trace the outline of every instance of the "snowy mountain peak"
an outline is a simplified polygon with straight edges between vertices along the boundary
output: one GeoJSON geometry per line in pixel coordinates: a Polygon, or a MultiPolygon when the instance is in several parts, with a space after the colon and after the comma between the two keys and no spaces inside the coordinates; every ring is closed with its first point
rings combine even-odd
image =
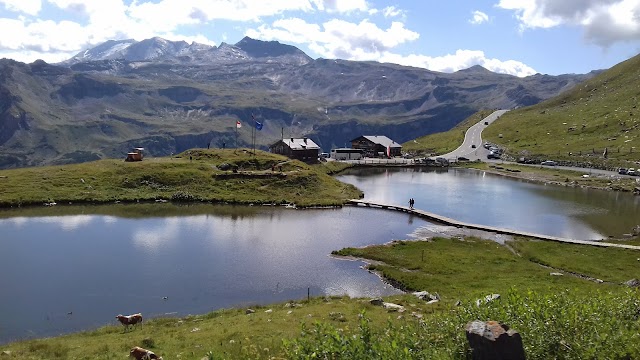
{"type": "Polygon", "coordinates": [[[125,40],[109,40],[104,43],[93,48],[82,51],[74,56],[72,59],[66,60],[69,62],[74,63],[86,61],[101,60],[106,60],[120,58],[122,57],[124,51],[137,41],[130,39],[125,40]]]}
{"type": "Polygon", "coordinates": [[[93,48],[81,52],[72,58],[59,64],[69,66],[80,63],[103,60],[146,61],[176,62],[197,64],[221,62],[252,61],[282,62],[300,64],[305,64],[312,60],[303,52],[294,46],[282,44],[276,41],[266,41],[256,40],[246,37],[235,45],[223,43],[218,47],[193,42],[189,44],[184,41],[171,41],[158,37],[142,40],[143,41],[127,40],[110,40],[93,48]]]}

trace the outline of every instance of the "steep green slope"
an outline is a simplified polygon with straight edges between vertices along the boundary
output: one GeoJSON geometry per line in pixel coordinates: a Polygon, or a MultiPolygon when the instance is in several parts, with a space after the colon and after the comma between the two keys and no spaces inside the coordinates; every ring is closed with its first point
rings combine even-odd
{"type": "Polygon", "coordinates": [[[508,112],[486,129],[483,133],[483,139],[499,144],[505,147],[510,155],[517,157],[549,158],[583,164],[590,163],[600,167],[631,166],[640,159],[640,110],[637,106],[640,102],[640,55],[619,64],[559,96],[530,107],[523,108],[508,112]],[[607,156],[602,156],[607,148],[607,156]]]}

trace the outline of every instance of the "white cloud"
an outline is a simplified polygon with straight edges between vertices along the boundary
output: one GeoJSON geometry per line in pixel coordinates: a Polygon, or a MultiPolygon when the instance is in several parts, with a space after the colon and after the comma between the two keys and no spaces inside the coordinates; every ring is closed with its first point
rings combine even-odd
{"type": "MultiPolygon", "coordinates": [[[[372,8],[366,0],[263,0],[259,2],[248,0],[137,0],[128,5],[122,0],[46,0],[49,4],[74,15],[81,22],[41,20],[27,16],[40,12],[41,0],[0,0],[5,8],[27,14],[16,19],[0,18],[0,27],[4,36],[0,36],[0,57],[9,57],[20,61],[31,62],[40,58],[52,63],[69,58],[82,50],[99,44],[107,40],[131,38],[138,40],[158,36],[171,40],[182,40],[214,45],[202,32],[189,36],[179,35],[185,28],[198,29],[194,26],[211,25],[216,19],[242,22],[256,22],[268,16],[281,16],[288,12],[351,14],[363,15],[380,14],[387,18],[407,16],[404,11],[392,5],[380,10],[372,8]]],[[[496,71],[522,76],[535,72],[518,61],[489,59],[481,51],[459,50],[455,54],[436,57],[415,54],[404,56],[395,53],[394,48],[418,39],[421,34],[406,28],[401,21],[394,21],[385,29],[367,19],[355,23],[336,18],[317,25],[298,18],[284,18],[246,31],[246,35],[263,40],[278,40],[286,43],[305,44],[320,57],[397,62],[404,65],[424,67],[440,71],[454,71],[477,64],[496,71]]],[[[549,15],[541,11],[538,4],[545,4],[550,0],[500,0],[499,6],[513,10],[524,25],[530,27],[540,23],[544,24],[549,15]]],[[[634,11],[629,6],[640,0],[598,0],[618,4],[617,9],[612,6],[608,14],[614,14],[618,21],[634,11]]],[[[552,12],[574,19],[577,15],[572,14],[592,15],[589,11],[572,12],[570,7],[556,6],[552,12]]],[[[612,29],[601,29],[595,24],[605,24],[604,20],[597,17],[588,17],[593,25],[594,37],[601,33],[612,34],[612,29]]],[[[477,23],[487,21],[488,15],[478,11],[473,13],[477,23]]],[[[632,37],[634,32],[627,30],[613,35],[632,37]]],[[[595,7],[596,0],[584,0],[595,7]]],[[[573,4],[578,0],[564,0],[573,4]]],[[[630,19],[627,24],[634,25],[630,19]]]]}
{"type": "Polygon", "coordinates": [[[134,18],[143,22],[158,26],[162,23],[167,23],[171,26],[199,23],[221,19],[235,21],[257,21],[263,17],[278,15],[290,11],[300,11],[309,12],[314,10],[310,0],[291,1],[287,0],[263,0],[259,1],[243,0],[163,0],[157,3],[151,2],[134,2],[129,8],[129,14],[134,18]]]}
{"type": "Polygon", "coordinates": [[[405,14],[404,10],[399,9],[394,6],[390,6],[385,8],[382,10],[383,15],[388,18],[391,17],[404,16],[405,14]]]}
{"type": "Polygon", "coordinates": [[[418,39],[419,34],[405,28],[403,23],[393,21],[389,29],[380,29],[377,25],[366,20],[357,23],[353,23],[337,19],[333,19],[320,25],[308,23],[301,19],[291,18],[275,21],[272,26],[263,25],[258,28],[247,31],[246,35],[255,38],[266,40],[277,40],[302,44],[308,44],[310,48],[322,57],[329,58],[339,58],[357,60],[368,60],[379,58],[381,54],[401,44],[418,39]]]}
{"type": "Polygon", "coordinates": [[[0,0],[0,4],[4,4],[5,9],[11,11],[18,12],[30,15],[37,15],[41,9],[42,5],[41,0],[0,0]]]}
{"type": "Polygon", "coordinates": [[[640,40],[640,0],[507,0],[500,0],[497,6],[501,8],[514,11],[520,24],[521,30],[537,28],[549,28],[562,25],[578,26],[583,28],[585,36],[588,41],[599,45],[603,47],[607,47],[617,42],[640,40]]]}
{"type": "Polygon", "coordinates": [[[430,69],[436,71],[451,72],[470,67],[474,65],[480,65],[492,71],[520,76],[527,76],[537,73],[534,69],[520,62],[513,60],[502,61],[497,59],[487,58],[483,51],[459,50],[454,54],[437,57],[413,54],[407,56],[396,54],[392,50],[399,45],[419,39],[419,34],[405,28],[401,22],[395,22],[387,29],[381,29],[376,25],[366,20],[356,24],[337,19],[331,20],[320,25],[307,22],[303,19],[291,18],[276,21],[270,26],[262,25],[256,29],[249,30],[245,35],[255,38],[265,40],[279,40],[287,43],[304,44],[323,58],[338,58],[350,60],[369,60],[394,63],[430,69]]]}
{"type": "Polygon", "coordinates": [[[471,24],[478,25],[483,23],[489,21],[489,17],[487,14],[480,11],[475,11],[472,13],[472,17],[469,21],[471,24]]]}
{"type": "Polygon", "coordinates": [[[411,66],[425,68],[435,71],[446,72],[454,72],[459,70],[468,68],[475,65],[479,65],[494,72],[508,74],[522,77],[532,75],[536,73],[534,69],[521,62],[513,60],[501,60],[493,58],[487,58],[483,51],[477,50],[458,50],[453,54],[449,54],[442,56],[435,57],[413,54],[406,56],[391,53],[387,53],[378,60],[382,62],[389,62],[407,66],[411,66]]]}
{"type": "Polygon", "coordinates": [[[0,26],[5,34],[11,34],[11,36],[0,36],[0,55],[6,57],[10,57],[20,61],[31,62],[37,59],[46,57],[47,62],[54,58],[59,60],[67,58],[69,53],[74,51],[78,48],[78,44],[84,44],[87,40],[87,35],[82,26],[74,22],[64,21],[57,23],[49,20],[45,21],[37,21],[28,23],[19,20],[5,19],[0,18],[0,26]]]}
{"type": "MultiPolygon", "coordinates": [[[[80,22],[42,20],[30,18],[0,18],[0,57],[10,57],[20,61],[29,62],[40,59],[50,62],[57,62],[69,58],[84,49],[98,45],[106,41],[131,38],[141,40],[157,36],[174,40],[196,41],[210,45],[214,43],[203,35],[187,37],[178,35],[186,27],[192,27],[221,19],[240,22],[257,21],[263,17],[278,15],[291,11],[313,12],[318,10],[334,12],[347,12],[357,10],[369,10],[366,1],[274,0],[262,0],[258,2],[250,0],[161,0],[157,1],[139,0],[126,5],[123,0],[47,0],[49,4],[69,13],[74,13],[80,22]]],[[[0,0],[0,4],[4,4],[6,8],[35,15],[40,9],[41,2],[32,0],[0,0]]]]}
{"type": "Polygon", "coordinates": [[[315,4],[318,9],[322,11],[326,11],[330,13],[346,13],[354,11],[358,11],[365,12],[370,11],[369,6],[366,0],[310,0],[315,4]]]}

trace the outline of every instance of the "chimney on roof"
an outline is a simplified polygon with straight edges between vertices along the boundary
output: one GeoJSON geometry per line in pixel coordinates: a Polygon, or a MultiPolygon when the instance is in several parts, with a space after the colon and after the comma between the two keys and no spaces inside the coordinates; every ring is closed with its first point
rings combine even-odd
{"type": "Polygon", "coordinates": [[[306,145],[307,143],[307,138],[305,137],[304,136],[303,140],[306,145]]]}
{"type": "Polygon", "coordinates": [[[292,144],[294,142],[294,138],[292,138],[294,137],[290,138],[292,144]]]}

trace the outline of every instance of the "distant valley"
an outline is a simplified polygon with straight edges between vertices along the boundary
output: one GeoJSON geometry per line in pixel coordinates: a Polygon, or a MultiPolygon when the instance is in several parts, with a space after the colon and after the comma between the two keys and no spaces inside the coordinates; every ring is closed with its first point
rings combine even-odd
{"type": "Polygon", "coordinates": [[[238,146],[250,147],[253,118],[265,125],[256,137],[256,144],[264,149],[281,137],[309,137],[327,151],[363,134],[382,134],[401,143],[427,134],[448,130],[479,109],[521,107],[536,104],[572,88],[578,83],[592,77],[596,73],[553,76],[538,74],[524,78],[494,73],[478,66],[452,73],[443,73],[392,64],[311,58],[294,46],[245,38],[234,45],[224,43],[217,47],[153,38],[137,42],[132,40],[110,41],[82,52],[61,64],[48,64],[42,61],[26,64],[6,59],[0,60],[0,168],[84,162],[101,158],[123,158],[132,147],[144,147],[150,156],[164,156],[196,147],[236,147],[236,121],[240,120],[242,127],[238,130],[238,146]]]}

